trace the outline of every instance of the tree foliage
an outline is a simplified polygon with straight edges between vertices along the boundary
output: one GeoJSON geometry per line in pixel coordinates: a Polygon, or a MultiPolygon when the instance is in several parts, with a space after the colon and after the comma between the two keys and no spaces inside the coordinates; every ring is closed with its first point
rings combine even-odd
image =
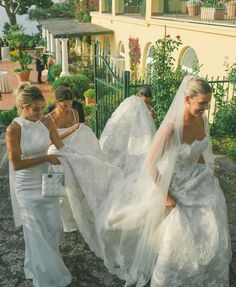
{"type": "Polygon", "coordinates": [[[29,8],[33,5],[35,5],[39,8],[42,7],[44,8],[49,7],[54,4],[53,3],[52,0],[0,0],[0,6],[4,7],[9,19],[11,25],[15,25],[16,23],[16,15],[22,15],[27,13],[29,8]]]}
{"type": "Polygon", "coordinates": [[[40,20],[54,18],[74,18],[75,16],[75,0],[67,0],[59,3],[55,3],[51,6],[46,8],[42,8],[30,9],[28,13],[31,20],[40,20]]]}

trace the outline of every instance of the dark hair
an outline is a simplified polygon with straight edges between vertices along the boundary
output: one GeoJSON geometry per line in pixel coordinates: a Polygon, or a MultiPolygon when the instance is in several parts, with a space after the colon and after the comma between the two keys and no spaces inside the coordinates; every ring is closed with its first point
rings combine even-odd
{"type": "Polygon", "coordinates": [[[144,86],[140,88],[137,93],[138,96],[151,97],[152,97],[152,93],[150,87],[146,86],[144,86]]]}
{"type": "Polygon", "coordinates": [[[74,99],[73,98],[72,92],[70,88],[69,87],[61,86],[57,88],[55,92],[56,98],[57,101],[70,100],[74,99]]]}

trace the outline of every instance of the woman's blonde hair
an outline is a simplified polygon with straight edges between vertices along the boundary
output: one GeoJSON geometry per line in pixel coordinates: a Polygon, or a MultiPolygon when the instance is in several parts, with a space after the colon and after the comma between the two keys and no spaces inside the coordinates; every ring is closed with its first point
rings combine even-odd
{"type": "Polygon", "coordinates": [[[202,78],[195,76],[189,76],[189,78],[186,82],[185,89],[185,95],[187,95],[191,97],[194,97],[198,95],[199,94],[204,94],[202,95],[210,94],[212,93],[212,89],[208,82],[202,78]]]}
{"type": "Polygon", "coordinates": [[[40,89],[37,87],[32,85],[28,82],[22,82],[17,88],[14,92],[15,98],[16,96],[16,106],[19,114],[21,113],[22,109],[22,107],[30,106],[33,102],[38,101],[45,101],[40,89]]]}

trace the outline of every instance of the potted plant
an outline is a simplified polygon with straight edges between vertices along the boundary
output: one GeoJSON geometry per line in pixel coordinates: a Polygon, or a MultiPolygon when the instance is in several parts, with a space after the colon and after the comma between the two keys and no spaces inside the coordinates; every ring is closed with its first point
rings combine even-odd
{"type": "Polygon", "coordinates": [[[90,88],[91,89],[86,90],[84,93],[85,100],[86,104],[86,106],[88,106],[92,104],[95,104],[95,90],[90,88]]]}
{"type": "Polygon", "coordinates": [[[187,5],[188,15],[192,17],[194,16],[198,16],[200,13],[200,8],[201,4],[200,0],[188,0],[187,3],[187,5]]]}
{"type": "Polygon", "coordinates": [[[206,0],[201,6],[201,19],[204,20],[223,20],[224,18],[225,10],[225,6],[217,0],[206,0]]]}
{"type": "Polygon", "coordinates": [[[236,16],[236,1],[231,1],[227,2],[227,19],[234,19],[236,16]]]}
{"type": "Polygon", "coordinates": [[[32,62],[32,57],[26,52],[26,48],[28,44],[28,38],[24,33],[22,26],[18,25],[12,25],[10,28],[10,33],[6,35],[7,41],[8,41],[11,48],[15,48],[15,54],[11,56],[11,60],[19,63],[20,67],[13,70],[16,74],[19,81],[27,81],[29,80],[30,72],[32,69],[28,67],[32,62]]]}

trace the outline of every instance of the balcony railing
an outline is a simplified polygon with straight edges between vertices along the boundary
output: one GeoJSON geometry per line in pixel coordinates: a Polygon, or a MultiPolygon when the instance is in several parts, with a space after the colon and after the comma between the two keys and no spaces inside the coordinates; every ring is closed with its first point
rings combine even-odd
{"type": "Polygon", "coordinates": [[[198,4],[191,4],[186,1],[180,0],[158,0],[153,2],[152,11],[152,18],[160,17],[164,17],[174,19],[178,19],[184,21],[191,21],[206,22],[218,24],[229,25],[236,25],[236,1],[230,1],[216,7],[208,7],[202,2],[198,4]]]}

